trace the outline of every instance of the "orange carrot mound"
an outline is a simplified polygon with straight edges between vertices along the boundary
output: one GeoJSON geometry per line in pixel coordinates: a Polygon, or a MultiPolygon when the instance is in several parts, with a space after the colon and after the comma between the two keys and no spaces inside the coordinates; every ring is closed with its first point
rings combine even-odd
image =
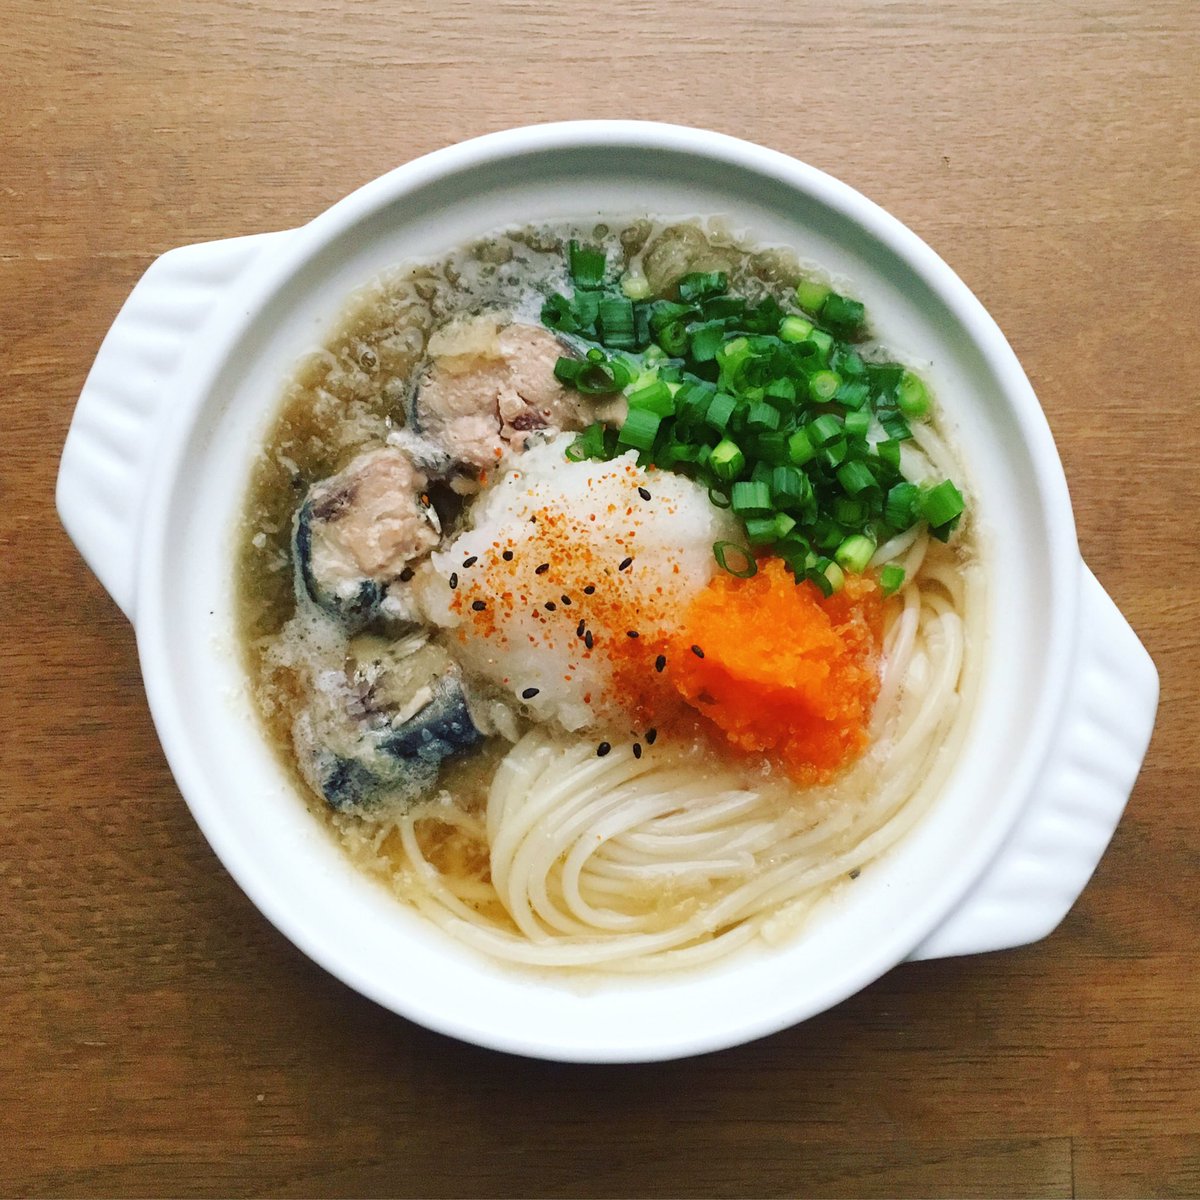
{"type": "Polygon", "coordinates": [[[760,752],[781,763],[793,779],[806,783],[823,782],[865,750],[868,724],[879,687],[878,670],[884,606],[877,583],[864,576],[848,576],[842,591],[826,600],[810,582],[798,585],[781,560],[764,559],[753,577],[743,580],[721,572],[691,604],[674,648],[672,679],[680,695],[718,729],[731,745],[747,752],[760,752]]]}

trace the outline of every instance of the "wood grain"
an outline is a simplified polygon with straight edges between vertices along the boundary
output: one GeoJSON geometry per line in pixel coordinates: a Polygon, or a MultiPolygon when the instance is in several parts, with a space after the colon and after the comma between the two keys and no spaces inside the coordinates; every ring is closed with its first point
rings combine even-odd
{"type": "Polygon", "coordinates": [[[1200,15],[1188,0],[1048,5],[1021,0],[695,5],[678,0],[630,0],[619,8],[545,0],[462,5],[411,0],[93,0],[0,0],[0,604],[0,839],[0,1192],[15,1195],[456,1195],[1189,1196],[1200,1194],[1200,989],[1196,985],[1200,688],[1198,617],[1200,172],[1200,15]],[[172,245],[299,224],[360,183],[420,153],[483,131],[536,121],[589,116],[657,118],[729,131],[798,155],[860,188],[918,231],[958,270],[1004,328],[1033,380],[1063,453],[1085,556],[1156,657],[1163,683],[1159,727],[1127,814],[1091,885],[1061,928],[1039,945],[991,956],[909,965],[807,1025],[737,1050],[662,1066],[587,1069],[517,1060],[454,1043],[385,1013],[318,970],[267,925],[219,867],[177,795],[145,709],[132,633],[65,538],[52,509],[57,458],[76,397],[103,332],[146,264],[172,245]]]}

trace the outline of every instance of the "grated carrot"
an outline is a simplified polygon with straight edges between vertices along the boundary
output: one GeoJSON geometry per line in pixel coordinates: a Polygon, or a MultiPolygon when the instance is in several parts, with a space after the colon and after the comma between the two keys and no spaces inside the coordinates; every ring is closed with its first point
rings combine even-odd
{"type": "Polygon", "coordinates": [[[825,600],[810,583],[798,586],[780,559],[765,559],[754,577],[744,580],[720,573],[692,603],[674,643],[672,679],[680,695],[719,729],[729,744],[745,751],[761,752],[780,762],[797,781],[816,782],[827,778],[866,748],[869,718],[879,687],[878,670],[883,608],[878,584],[863,576],[848,576],[843,591],[825,600]]]}

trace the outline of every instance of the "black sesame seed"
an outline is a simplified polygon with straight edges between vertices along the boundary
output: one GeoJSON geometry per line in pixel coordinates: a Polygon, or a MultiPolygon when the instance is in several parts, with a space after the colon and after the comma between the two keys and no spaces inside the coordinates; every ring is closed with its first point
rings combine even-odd
{"type": "Polygon", "coordinates": [[[409,582],[414,577],[415,573],[413,568],[406,566],[401,572],[399,576],[400,582],[409,582]]]}
{"type": "Polygon", "coordinates": [[[502,558],[506,561],[512,561],[514,556],[513,551],[509,550],[502,551],[502,558]]]}
{"type": "Polygon", "coordinates": [[[591,630],[587,630],[584,636],[585,645],[588,650],[592,649],[594,645],[594,638],[591,630]]]}
{"type": "Polygon", "coordinates": [[[655,671],[661,673],[665,669],[666,663],[666,657],[660,654],[655,661],[655,671]]]}
{"type": "Polygon", "coordinates": [[[638,492],[642,499],[648,501],[651,499],[651,493],[644,487],[638,487],[638,492]]]}
{"type": "Polygon", "coordinates": [[[540,575],[546,573],[550,568],[550,563],[542,563],[535,569],[535,573],[540,575]]]}
{"type": "Polygon", "coordinates": [[[482,611],[486,609],[487,605],[483,600],[475,600],[472,604],[472,609],[475,611],[482,611]]]}
{"type": "Polygon", "coordinates": [[[640,759],[642,756],[642,746],[638,743],[633,743],[632,750],[633,754],[636,759],[640,759]]]}
{"type": "Polygon", "coordinates": [[[456,572],[452,572],[449,578],[449,585],[452,590],[457,588],[459,580],[458,574],[456,572]]]}
{"type": "Polygon", "coordinates": [[[464,569],[472,567],[478,560],[477,556],[472,555],[465,559],[462,564],[464,569]]]}
{"type": "Polygon", "coordinates": [[[587,585],[583,590],[585,594],[590,595],[594,594],[596,590],[595,585],[587,585]]]}
{"type": "Polygon", "coordinates": [[[522,698],[526,700],[532,699],[539,694],[540,688],[530,686],[524,689],[521,694],[522,698]]]}
{"type": "Polygon", "coordinates": [[[597,756],[602,757],[606,756],[611,751],[611,745],[606,741],[601,741],[597,747],[597,756]]]}
{"type": "Polygon", "coordinates": [[[852,880],[856,879],[860,876],[861,872],[859,868],[856,868],[851,870],[848,874],[850,879],[852,880]]]}
{"type": "Polygon", "coordinates": [[[576,630],[576,636],[580,638],[584,636],[586,625],[585,620],[581,619],[576,630]]]}
{"type": "Polygon", "coordinates": [[[704,651],[699,645],[692,645],[691,650],[693,654],[702,659],[704,658],[704,651]]]}
{"type": "Polygon", "coordinates": [[[639,635],[638,631],[632,630],[627,630],[627,637],[634,639],[638,639],[639,635]]]}
{"type": "Polygon", "coordinates": [[[564,606],[570,606],[572,603],[571,599],[568,595],[564,594],[559,598],[564,606]]]}
{"type": "Polygon", "coordinates": [[[645,737],[646,743],[652,745],[655,743],[657,736],[657,731],[654,727],[646,731],[645,737]]]}
{"type": "Polygon", "coordinates": [[[625,557],[619,565],[618,570],[623,571],[631,565],[633,561],[632,557],[625,557]]]}
{"type": "Polygon", "coordinates": [[[548,611],[552,612],[556,610],[555,602],[551,601],[544,604],[544,608],[548,611]]]}

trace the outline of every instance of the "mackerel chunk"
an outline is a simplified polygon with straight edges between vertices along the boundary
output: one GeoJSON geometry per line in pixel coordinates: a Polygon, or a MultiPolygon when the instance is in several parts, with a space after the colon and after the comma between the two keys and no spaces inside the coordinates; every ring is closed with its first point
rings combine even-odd
{"type": "Polygon", "coordinates": [[[468,710],[461,672],[446,651],[418,633],[393,641],[365,634],[350,642],[344,672],[329,672],[319,679],[313,698],[294,724],[293,738],[301,770],[310,786],[337,812],[361,813],[385,806],[402,809],[428,796],[435,788],[442,762],[476,745],[482,737],[468,710]]]}
{"type": "Polygon", "coordinates": [[[495,314],[485,314],[449,324],[434,333],[429,342],[430,360],[419,376],[409,403],[409,427],[428,441],[440,446],[455,464],[483,470],[494,465],[510,447],[520,452],[539,436],[584,428],[601,414],[593,400],[563,386],[553,373],[557,358],[573,353],[554,334],[539,326],[508,321],[495,314]]]}
{"type": "Polygon", "coordinates": [[[321,609],[353,627],[361,627],[377,615],[390,587],[403,577],[409,565],[423,558],[439,543],[439,520],[427,497],[428,478],[403,450],[391,446],[358,455],[342,472],[312,487],[297,515],[293,543],[299,590],[321,609]]]}

